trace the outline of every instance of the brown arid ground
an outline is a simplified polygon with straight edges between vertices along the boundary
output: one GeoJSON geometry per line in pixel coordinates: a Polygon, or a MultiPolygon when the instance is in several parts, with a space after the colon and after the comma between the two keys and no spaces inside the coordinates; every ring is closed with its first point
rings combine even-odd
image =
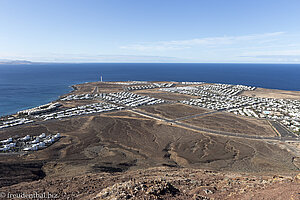
{"type": "MultiPolygon", "coordinates": [[[[59,120],[40,122],[23,126],[9,128],[0,131],[0,140],[10,137],[30,135],[38,135],[43,132],[49,134],[60,132],[63,137],[57,142],[45,149],[25,154],[0,154],[0,195],[27,193],[28,194],[45,192],[57,195],[58,199],[300,199],[300,179],[299,175],[300,171],[300,147],[298,142],[292,142],[272,141],[217,135],[190,129],[142,115],[129,111],[121,111],[76,117],[59,120]]],[[[195,118],[189,119],[186,123],[213,129],[247,134],[275,136],[275,134],[269,125],[265,121],[235,116],[227,113],[215,113],[195,118]]],[[[191,115],[209,112],[208,110],[180,104],[164,104],[139,108],[143,111],[157,116],[174,119],[191,115]]],[[[82,84],[76,92],[81,93],[95,90],[95,86],[105,87],[103,83],[90,83],[86,89],[82,84]]],[[[112,87],[113,91],[121,90],[122,86],[108,84],[107,88],[112,87]]]]}
{"type": "Polygon", "coordinates": [[[63,108],[71,108],[85,105],[89,104],[100,103],[104,101],[96,100],[81,100],[79,101],[73,100],[71,101],[58,101],[61,105],[62,103],[63,108]]]}
{"type": "Polygon", "coordinates": [[[183,117],[188,116],[199,114],[207,113],[213,111],[211,110],[194,106],[185,105],[183,104],[177,103],[175,104],[165,104],[150,106],[144,107],[139,109],[141,110],[148,113],[153,114],[156,116],[157,116],[169,119],[175,119],[183,117]]]}
{"type": "Polygon", "coordinates": [[[42,180],[35,181],[28,183],[24,182],[13,186],[0,188],[0,192],[15,194],[25,193],[30,194],[38,193],[42,194],[46,191],[59,199],[77,199],[88,200],[105,199],[109,200],[114,199],[132,199],[136,200],[143,199],[182,199],[186,200],[193,199],[250,199],[279,199],[283,200],[290,199],[299,199],[300,195],[299,191],[300,179],[289,176],[283,176],[257,175],[238,173],[225,173],[209,170],[180,168],[158,167],[153,168],[141,169],[132,171],[109,173],[104,172],[94,173],[88,173],[84,175],[75,175],[69,178],[68,176],[51,178],[47,177],[42,180]]]}
{"type": "Polygon", "coordinates": [[[273,128],[271,126],[266,120],[262,119],[258,119],[247,117],[241,117],[233,114],[222,112],[218,112],[220,113],[214,113],[212,114],[186,120],[184,122],[203,128],[208,129],[221,131],[235,133],[254,135],[265,136],[275,136],[277,135],[273,128]]]}
{"type": "Polygon", "coordinates": [[[129,111],[119,111],[115,112],[107,113],[103,114],[103,116],[108,116],[116,118],[123,118],[134,119],[138,119],[142,120],[142,119],[146,120],[148,119],[140,115],[133,113],[129,111]]]}
{"type": "Polygon", "coordinates": [[[289,91],[273,89],[258,88],[253,91],[244,91],[241,95],[249,96],[254,97],[272,98],[283,99],[294,99],[299,100],[300,98],[300,91],[289,91]]]}
{"type": "MultiPolygon", "coordinates": [[[[74,90],[68,94],[79,94],[96,93],[103,93],[118,92],[123,91],[123,85],[113,84],[114,83],[100,82],[92,82],[90,83],[86,83],[75,85],[73,86],[74,90]]],[[[64,96],[66,96],[65,94],[64,96]]]]}
{"type": "MultiPolygon", "coordinates": [[[[4,155],[0,165],[1,169],[1,176],[2,190],[9,191],[19,191],[27,188],[26,191],[40,191],[43,187],[47,191],[56,191],[67,198],[72,190],[81,191],[77,199],[81,199],[82,192],[87,188],[94,188],[94,194],[101,193],[104,186],[111,187],[115,184],[123,184],[122,174],[133,172],[127,177],[139,179],[138,176],[147,178],[144,174],[143,169],[161,166],[165,166],[169,170],[174,170],[179,173],[182,171],[182,177],[173,179],[182,182],[187,175],[183,169],[200,169],[215,170],[225,173],[239,173],[269,175],[294,175],[300,170],[293,162],[294,155],[286,149],[275,144],[262,141],[243,139],[237,139],[226,137],[208,135],[204,133],[191,131],[161,123],[151,119],[134,117],[125,117],[122,110],[119,116],[90,116],[50,122],[39,125],[25,127],[21,129],[3,131],[1,136],[13,135],[17,134],[22,136],[31,133],[36,135],[41,132],[61,132],[64,137],[58,142],[46,149],[26,155],[4,155]],[[91,180],[87,180],[87,174],[95,174],[88,177],[101,177],[101,181],[97,187],[91,180]],[[21,182],[35,180],[43,178],[44,179],[30,184],[21,182]],[[103,173],[111,173],[111,175],[102,176],[103,173]],[[105,176],[109,177],[114,181],[108,181],[105,176]],[[71,188],[60,191],[65,186],[71,188]],[[142,170],[139,175],[135,170],[142,170]],[[81,190],[73,189],[82,186],[81,190]],[[64,184],[62,188],[58,184],[64,184]]],[[[192,197],[185,193],[197,194],[196,188],[189,184],[185,190],[170,181],[172,186],[183,192],[183,197],[187,199],[192,197]]],[[[155,177],[146,181],[145,185],[150,185],[159,178],[155,177]]],[[[159,184],[170,184],[160,181],[156,187],[164,187],[159,184]]]]}

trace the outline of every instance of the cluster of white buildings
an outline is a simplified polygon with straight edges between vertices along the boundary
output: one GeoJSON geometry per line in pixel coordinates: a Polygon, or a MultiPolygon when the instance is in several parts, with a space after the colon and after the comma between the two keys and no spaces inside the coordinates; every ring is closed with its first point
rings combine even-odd
{"type": "Polygon", "coordinates": [[[158,88],[167,88],[172,87],[176,84],[172,83],[151,83],[158,88]]]}
{"type": "Polygon", "coordinates": [[[5,152],[10,150],[16,147],[16,143],[14,142],[12,138],[10,138],[0,141],[0,146],[1,144],[0,148],[0,152],[5,152]]]}
{"type": "Polygon", "coordinates": [[[258,100],[252,99],[246,98],[248,97],[238,96],[231,96],[225,97],[227,96],[221,96],[214,94],[210,96],[202,96],[201,98],[186,100],[180,101],[185,104],[198,106],[201,107],[215,110],[228,109],[233,108],[237,108],[251,104],[258,103],[258,100]]]}
{"type": "Polygon", "coordinates": [[[90,94],[70,95],[60,100],[67,101],[73,100],[94,99],[99,99],[104,100],[110,103],[121,105],[125,106],[134,107],[145,105],[152,105],[166,102],[162,99],[158,99],[147,96],[140,95],[129,92],[119,92],[117,93],[108,93],[90,94]]]}
{"type": "Polygon", "coordinates": [[[99,94],[80,94],[78,95],[69,95],[65,97],[60,99],[61,101],[65,101],[78,100],[90,100],[95,98],[99,96],[99,94]]]}
{"type": "Polygon", "coordinates": [[[111,93],[105,94],[103,93],[101,97],[102,99],[110,102],[115,104],[119,104],[125,106],[132,107],[136,107],[144,105],[153,105],[163,103],[165,103],[165,101],[161,99],[158,99],[147,96],[140,95],[128,92],[120,92],[116,93],[111,93]]]}
{"type": "Polygon", "coordinates": [[[205,96],[219,95],[234,96],[239,94],[243,91],[248,90],[254,90],[255,88],[256,87],[240,85],[220,84],[206,84],[208,85],[194,86],[175,87],[173,88],[165,88],[159,89],[163,91],[164,91],[191,95],[196,96],[200,96],[207,95],[205,96]]]}
{"type": "Polygon", "coordinates": [[[55,109],[47,110],[46,114],[45,112],[36,113],[29,119],[25,118],[15,119],[8,121],[0,122],[0,129],[13,126],[34,122],[34,121],[30,119],[38,120],[45,120],[43,121],[49,120],[65,118],[76,116],[92,114],[112,111],[124,109],[126,107],[136,107],[146,105],[153,105],[163,103],[165,103],[165,101],[161,99],[158,99],[147,96],[144,96],[128,92],[120,92],[116,93],[108,93],[90,94],[70,95],[65,97],[61,100],[65,101],[76,100],[96,99],[105,101],[105,102],[89,104],[57,111],[55,109]]]}
{"type": "Polygon", "coordinates": [[[130,91],[137,90],[151,89],[156,88],[154,85],[150,84],[149,85],[145,85],[131,86],[126,88],[130,91]]]}
{"type": "Polygon", "coordinates": [[[36,118],[44,120],[58,119],[71,117],[75,116],[86,115],[90,114],[106,112],[116,110],[120,110],[124,108],[125,107],[114,105],[115,104],[103,103],[93,103],[95,104],[90,104],[76,107],[67,109],[62,111],[57,112],[53,112],[48,114],[39,115],[35,116],[36,118]]]}
{"type": "Polygon", "coordinates": [[[49,103],[44,105],[43,105],[33,108],[17,112],[19,113],[17,114],[33,115],[39,114],[42,113],[49,112],[55,110],[62,105],[58,103],[49,103]]]}
{"type": "Polygon", "coordinates": [[[34,136],[26,135],[25,137],[21,138],[10,138],[0,141],[0,152],[11,152],[30,151],[35,151],[46,148],[47,147],[59,140],[61,137],[60,133],[58,133],[54,135],[50,135],[46,136],[46,135],[47,134],[43,133],[38,136],[34,136]]]}
{"type": "Polygon", "coordinates": [[[200,85],[206,83],[204,82],[180,82],[181,84],[186,85],[200,85]]]}
{"type": "Polygon", "coordinates": [[[190,86],[185,86],[183,87],[178,87],[166,88],[162,88],[158,90],[163,91],[164,91],[168,92],[184,94],[196,96],[201,96],[203,94],[210,94],[206,92],[203,93],[198,89],[196,87],[190,86]]]}
{"type": "Polygon", "coordinates": [[[279,121],[286,127],[295,132],[300,132],[300,101],[294,100],[283,99],[263,98],[259,98],[260,102],[256,104],[252,105],[249,105],[243,108],[243,110],[239,109],[232,109],[227,111],[246,116],[251,116],[259,118],[265,118],[279,121]]]}
{"type": "Polygon", "coordinates": [[[245,90],[246,92],[246,90],[251,91],[255,90],[257,88],[253,86],[239,85],[234,85],[231,87],[236,88],[241,90],[245,90]]]}
{"type": "Polygon", "coordinates": [[[153,89],[154,88],[168,88],[174,86],[174,84],[172,83],[151,83],[153,84],[144,85],[132,86],[126,88],[130,91],[135,90],[153,89]]]}
{"type": "Polygon", "coordinates": [[[53,112],[34,116],[36,118],[46,120],[65,118],[76,116],[92,114],[97,113],[107,112],[116,110],[120,110],[125,108],[125,106],[130,107],[136,107],[144,105],[153,105],[162,103],[166,102],[164,100],[136,94],[128,92],[120,92],[116,93],[103,93],[92,95],[72,95],[68,96],[63,100],[77,100],[82,98],[80,97],[88,97],[89,99],[93,99],[97,98],[98,99],[106,101],[102,103],[97,103],[80,106],[64,110],[57,112],[53,112]]]}
{"type": "Polygon", "coordinates": [[[1,122],[0,123],[0,129],[11,127],[21,125],[30,123],[34,122],[33,120],[25,118],[16,118],[18,119],[13,119],[1,122]]]}
{"type": "Polygon", "coordinates": [[[131,85],[144,84],[148,84],[148,82],[146,81],[130,81],[126,82],[106,82],[111,84],[126,85],[131,85]]]}
{"type": "Polygon", "coordinates": [[[198,86],[197,89],[203,91],[209,92],[209,93],[222,95],[231,96],[237,95],[244,91],[249,90],[255,90],[256,88],[256,87],[241,85],[220,84],[209,84],[211,85],[206,85],[198,86]]]}
{"type": "Polygon", "coordinates": [[[281,123],[286,126],[288,127],[295,132],[300,132],[300,121],[292,120],[282,120],[281,123]]]}
{"type": "Polygon", "coordinates": [[[239,85],[217,84],[212,85],[205,85],[197,87],[188,86],[184,87],[167,88],[161,89],[165,91],[191,95],[199,97],[197,99],[193,99],[181,101],[182,103],[201,107],[216,110],[226,110],[229,112],[239,115],[250,117],[271,119],[280,121],[284,126],[295,132],[300,132],[300,101],[295,100],[251,97],[238,95],[241,92],[245,90],[254,90],[255,87],[239,85]]]}
{"type": "Polygon", "coordinates": [[[300,132],[300,101],[294,100],[277,99],[269,98],[256,98],[244,96],[223,96],[214,95],[210,96],[202,96],[201,98],[186,100],[182,101],[182,103],[211,109],[216,110],[226,109],[228,112],[243,116],[259,118],[263,118],[280,121],[286,127],[295,132],[300,132]]]}

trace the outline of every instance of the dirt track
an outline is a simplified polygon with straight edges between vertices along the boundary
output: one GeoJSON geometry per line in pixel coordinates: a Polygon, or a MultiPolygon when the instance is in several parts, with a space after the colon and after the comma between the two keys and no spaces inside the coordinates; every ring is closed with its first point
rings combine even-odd
{"type": "MultiPolygon", "coordinates": [[[[3,155],[0,164],[0,187],[6,191],[44,191],[59,192],[63,200],[73,195],[78,199],[95,197],[106,190],[111,190],[114,184],[122,188],[127,181],[133,181],[130,187],[136,187],[134,179],[140,184],[150,185],[148,189],[137,193],[136,200],[153,185],[166,192],[163,197],[172,199],[189,199],[203,196],[223,199],[229,195],[234,198],[246,198],[259,194],[267,196],[261,189],[267,187],[271,192],[273,187],[271,179],[275,175],[286,175],[293,176],[299,172],[298,158],[295,151],[291,150],[287,143],[279,142],[270,142],[208,134],[174,125],[127,111],[115,112],[50,121],[14,128],[10,128],[0,131],[0,139],[14,136],[37,135],[43,132],[47,134],[59,132],[64,136],[59,141],[46,149],[20,156],[16,155],[3,155]],[[241,179],[254,175],[255,184],[251,185],[241,179]],[[238,180],[227,176],[229,174],[235,176],[240,173],[242,178],[238,180]],[[259,181],[264,179],[261,175],[270,175],[263,184],[259,181]],[[162,177],[168,181],[153,182],[160,177],[162,177]],[[226,183],[221,181],[224,177],[221,172],[227,174],[226,183]],[[213,170],[213,172],[205,172],[205,170],[213,170]],[[229,190],[221,190],[227,186],[229,190]],[[248,191],[247,195],[242,190],[248,191]],[[261,188],[257,187],[261,183],[261,188]]],[[[261,120],[251,119],[234,116],[226,113],[216,113],[185,121],[188,123],[201,127],[253,135],[274,136],[275,134],[268,124],[261,120]]],[[[165,118],[174,119],[195,114],[204,113],[209,110],[178,104],[164,104],[164,105],[144,107],[140,110],[165,118]]],[[[95,86],[104,91],[118,91],[123,88],[112,84],[92,83],[87,87],[79,84],[75,93],[95,91],[95,86]]],[[[282,178],[280,187],[284,187],[288,190],[296,187],[291,178],[282,178]]],[[[108,199],[119,194],[115,193],[107,196],[108,199]]],[[[290,193],[297,196],[297,192],[291,189],[290,193]]],[[[279,185],[275,185],[275,191],[279,190],[279,185]]]]}
{"type": "MultiPolygon", "coordinates": [[[[62,176],[71,176],[77,174],[84,174],[88,172],[119,172],[128,170],[158,166],[164,166],[202,168],[226,171],[257,172],[287,173],[298,171],[292,162],[293,155],[287,151],[274,144],[269,144],[262,141],[253,141],[245,139],[237,139],[219,136],[213,136],[202,133],[191,131],[152,120],[132,117],[108,116],[90,116],[68,119],[57,122],[49,122],[39,126],[27,127],[28,132],[35,133],[46,130],[50,132],[60,132],[64,137],[58,142],[46,149],[20,157],[10,158],[11,162],[44,161],[43,169],[47,176],[53,177],[62,176]]],[[[12,134],[16,134],[12,131],[6,131],[7,135],[12,134]]],[[[124,111],[121,111],[122,115],[124,115],[124,111]]]]}

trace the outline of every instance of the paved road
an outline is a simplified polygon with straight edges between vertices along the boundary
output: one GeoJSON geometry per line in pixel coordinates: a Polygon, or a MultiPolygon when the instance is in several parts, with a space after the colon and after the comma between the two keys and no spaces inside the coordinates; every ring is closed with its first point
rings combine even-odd
{"type": "Polygon", "coordinates": [[[139,114],[143,116],[145,116],[149,118],[151,118],[162,121],[169,123],[173,122],[172,121],[172,120],[161,117],[155,115],[140,111],[141,110],[131,109],[133,108],[127,110],[131,110],[129,111],[139,114]]]}
{"type": "Polygon", "coordinates": [[[297,136],[291,132],[286,128],[282,126],[279,122],[275,121],[269,121],[272,125],[279,133],[282,136],[280,137],[293,138],[297,138],[297,136]]]}
{"type": "Polygon", "coordinates": [[[211,130],[212,129],[207,129],[196,127],[192,125],[180,122],[177,122],[173,120],[166,119],[162,117],[160,117],[144,112],[135,109],[131,109],[131,111],[141,115],[144,116],[151,118],[169,123],[176,124],[176,125],[191,129],[193,130],[205,132],[218,135],[235,137],[242,138],[251,139],[262,140],[281,141],[287,141],[285,140],[291,141],[300,142],[300,139],[297,137],[293,138],[289,137],[267,137],[252,135],[246,135],[237,133],[233,133],[221,131],[211,130]]]}
{"type": "Polygon", "coordinates": [[[98,86],[96,86],[92,92],[92,94],[97,93],[98,93],[98,86]]]}
{"type": "Polygon", "coordinates": [[[127,87],[128,86],[122,86],[122,87],[125,93],[126,92],[130,92],[127,87]]]}
{"type": "MultiPolygon", "coordinates": [[[[270,120],[271,125],[278,131],[281,136],[282,137],[264,137],[247,135],[239,134],[224,132],[215,131],[213,130],[203,129],[196,127],[183,123],[177,122],[180,121],[190,119],[212,114],[219,112],[225,111],[231,108],[225,108],[223,109],[217,110],[205,113],[188,116],[182,117],[175,119],[168,119],[160,117],[147,113],[140,111],[134,110],[134,111],[142,115],[147,116],[152,118],[170,123],[174,123],[178,125],[184,126],[188,128],[191,128],[195,130],[203,131],[212,133],[217,134],[239,137],[255,139],[262,139],[283,140],[294,140],[299,141],[299,137],[294,134],[287,129],[278,122],[276,121],[272,121],[270,120]]],[[[248,104],[238,107],[241,108],[250,105],[248,104]]],[[[123,87],[124,91],[128,91],[127,87],[123,87]]],[[[174,103],[173,101],[169,101],[168,103],[174,103]]],[[[131,108],[127,108],[127,109],[132,110],[131,108]]]]}

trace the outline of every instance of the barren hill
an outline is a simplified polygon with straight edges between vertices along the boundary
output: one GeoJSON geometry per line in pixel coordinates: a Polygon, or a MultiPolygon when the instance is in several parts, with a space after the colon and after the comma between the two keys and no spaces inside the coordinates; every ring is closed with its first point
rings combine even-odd
{"type": "MultiPolygon", "coordinates": [[[[295,141],[286,141],[280,140],[274,128],[265,120],[236,116],[225,112],[213,113],[212,110],[185,105],[166,98],[167,103],[131,109],[70,117],[45,121],[38,121],[32,124],[0,130],[0,139],[17,136],[22,137],[28,134],[51,133],[59,132],[63,136],[60,140],[47,148],[38,151],[22,154],[1,154],[1,173],[0,182],[2,187],[1,191],[15,193],[19,191],[38,192],[46,191],[59,194],[60,199],[74,198],[79,199],[111,199],[115,198],[150,199],[160,198],[167,199],[251,199],[282,197],[299,198],[299,182],[294,178],[299,172],[299,143],[295,141]],[[221,134],[229,132],[233,135],[221,134]]],[[[115,84],[91,83],[76,86],[76,90],[71,94],[111,92],[118,92],[124,90],[124,86],[115,84]]],[[[75,106],[104,101],[97,99],[90,100],[77,100],[66,102],[60,101],[63,105],[62,110],[75,106]]],[[[164,97],[160,92],[160,98],[164,97]]]]}

